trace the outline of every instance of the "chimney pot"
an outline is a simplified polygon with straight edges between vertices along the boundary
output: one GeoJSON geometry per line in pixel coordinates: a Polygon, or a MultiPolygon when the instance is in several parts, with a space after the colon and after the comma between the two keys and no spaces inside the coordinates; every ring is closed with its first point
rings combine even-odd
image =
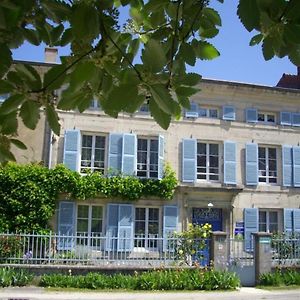
{"type": "Polygon", "coordinates": [[[57,63],[57,62],[56,59],[57,61],[58,49],[56,48],[46,47],[45,50],[45,62],[48,63],[57,63]]]}

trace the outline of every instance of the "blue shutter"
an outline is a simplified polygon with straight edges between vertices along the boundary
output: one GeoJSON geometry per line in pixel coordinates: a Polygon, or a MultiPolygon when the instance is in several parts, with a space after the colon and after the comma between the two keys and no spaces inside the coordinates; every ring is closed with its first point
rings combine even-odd
{"type": "Polygon", "coordinates": [[[293,183],[295,187],[300,187],[300,146],[294,146],[293,149],[293,183]]]}
{"type": "Polygon", "coordinates": [[[292,125],[295,126],[300,126],[300,113],[293,113],[292,116],[292,125]]]}
{"type": "Polygon", "coordinates": [[[174,251],[174,246],[170,237],[177,229],[178,219],[178,210],[177,206],[164,206],[163,225],[163,238],[164,236],[163,249],[165,251],[174,251]]]}
{"type": "Polygon", "coordinates": [[[73,236],[75,235],[75,202],[67,201],[61,201],[60,203],[59,201],[58,222],[58,234],[61,236],[58,238],[58,242],[57,246],[58,250],[69,250],[74,248],[75,244],[75,240],[73,236]]]}
{"type": "Polygon", "coordinates": [[[81,135],[79,130],[75,129],[76,130],[69,130],[65,131],[64,142],[64,149],[63,162],[65,166],[74,171],[79,171],[80,155],[81,139],[81,135]]]}
{"type": "Polygon", "coordinates": [[[292,123],[292,116],[291,112],[281,112],[280,115],[280,124],[283,125],[291,125],[292,123]]]}
{"type": "Polygon", "coordinates": [[[224,143],[224,183],[227,184],[236,184],[237,180],[236,179],[236,142],[226,141],[224,143]]]}
{"type": "Polygon", "coordinates": [[[158,144],[158,179],[162,179],[164,174],[164,137],[161,135],[159,135],[158,144]]]}
{"type": "Polygon", "coordinates": [[[123,138],[123,134],[112,133],[109,137],[109,146],[108,163],[108,167],[112,173],[116,173],[121,172],[122,164],[122,152],[123,138]]]}
{"type": "Polygon", "coordinates": [[[106,250],[115,251],[117,250],[118,230],[119,207],[119,205],[117,204],[108,204],[107,207],[107,216],[106,237],[106,250]]]}
{"type": "Polygon", "coordinates": [[[118,220],[118,245],[117,247],[118,251],[131,251],[133,247],[133,205],[125,204],[121,204],[119,205],[118,220]]]}
{"type": "Polygon", "coordinates": [[[249,185],[257,185],[258,183],[258,145],[254,143],[247,143],[246,146],[246,184],[249,185]]]}
{"type": "Polygon", "coordinates": [[[134,134],[125,134],[123,135],[122,156],[122,173],[126,175],[135,175],[136,173],[136,160],[137,146],[137,142],[136,135],[134,134]]]}
{"type": "Polygon", "coordinates": [[[190,109],[188,110],[186,110],[185,115],[186,118],[198,118],[198,104],[194,102],[190,102],[190,109]]]}
{"type": "Polygon", "coordinates": [[[245,208],[244,211],[244,234],[245,246],[245,250],[248,251],[253,250],[253,240],[252,233],[258,232],[258,209],[256,208],[245,208]]]}
{"type": "Polygon", "coordinates": [[[293,209],[284,208],[284,231],[288,236],[291,235],[291,234],[293,230],[293,209]]]}
{"type": "Polygon", "coordinates": [[[246,111],[246,121],[249,122],[257,122],[257,109],[253,108],[247,108],[246,111]]]}
{"type": "Polygon", "coordinates": [[[195,182],[196,180],[196,175],[197,155],[197,143],[196,139],[183,139],[182,146],[183,144],[182,151],[182,159],[183,157],[182,164],[182,181],[185,182],[195,182]]]}
{"type": "Polygon", "coordinates": [[[282,148],[282,160],[283,166],[282,170],[283,178],[283,186],[292,186],[293,182],[293,176],[292,178],[293,171],[292,152],[292,147],[290,146],[284,145],[282,148]]]}
{"type": "Polygon", "coordinates": [[[235,107],[233,106],[229,106],[225,105],[227,106],[223,106],[223,120],[235,120],[236,118],[235,107]]]}
{"type": "Polygon", "coordinates": [[[297,236],[300,234],[300,209],[294,209],[293,212],[293,228],[295,234],[296,232],[297,236]]]}

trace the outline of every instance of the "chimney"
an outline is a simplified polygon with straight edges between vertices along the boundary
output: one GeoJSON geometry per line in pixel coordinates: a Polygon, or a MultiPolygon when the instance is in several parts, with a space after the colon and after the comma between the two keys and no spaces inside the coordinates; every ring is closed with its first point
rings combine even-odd
{"type": "Polygon", "coordinates": [[[56,59],[57,61],[58,50],[57,48],[46,47],[45,50],[45,63],[57,63],[57,62],[56,59]]]}

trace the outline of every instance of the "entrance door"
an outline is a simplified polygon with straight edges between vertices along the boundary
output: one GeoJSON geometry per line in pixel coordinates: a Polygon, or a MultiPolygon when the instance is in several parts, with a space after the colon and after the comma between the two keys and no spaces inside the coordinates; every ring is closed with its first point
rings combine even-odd
{"type": "MultiPolygon", "coordinates": [[[[192,220],[193,224],[203,225],[207,223],[212,225],[212,231],[221,231],[222,229],[222,211],[221,209],[213,208],[193,208],[192,211],[192,220]]],[[[208,241],[207,241],[205,249],[198,252],[193,259],[199,262],[201,266],[206,266],[208,265],[210,261],[209,252],[209,245],[208,241]]]]}

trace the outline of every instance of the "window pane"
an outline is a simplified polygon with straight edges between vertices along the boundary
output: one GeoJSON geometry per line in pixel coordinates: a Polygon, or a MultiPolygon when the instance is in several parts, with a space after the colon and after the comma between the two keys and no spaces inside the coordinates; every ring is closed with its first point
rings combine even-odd
{"type": "Polygon", "coordinates": [[[150,222],[148,226],[148,233],[151,234],[158,234],[159,228],[158,223],[154,222],[150,222]]]}
{"type": "Polygon", "coordinates": [[[86,219],[78,219],[77,222],[77,232],[88,232],[88,220],[86,219]]]}
{"type": "Polygon", "coordinates": [[[91,228],[91,232],[95,232],[99,233],[102,232],[102,220],[92,220],[91,228]]]}
{"type": "Polygon", "coordinates": [[[197,158],[197,166],[207,167],[206,166],[206,156],[202,156],[198,155],[197,158]]]}
{"type": "Polygon", "coordinates": [[[105,147],[105,137],[101,136],[96,136],[95,145],[96,148],[99,148],[104,149],[105,147]]]}
{"type": "Polygon", "coordinates": [[[269,114],[267,116],[267,121],[270,122],[274,123],[275,121],[275,115],[269,114]]]}
{"type": "Polygon", "coordinates": [[[259,214],[259,222],[266,223],[266,212],[262,211],[260,211],[259,214]]]}
{"type": "Polygon", "coordinates": [[[158,221],[159,217],[159,209],[157,208],[149,208],[149,220],[153,221],[155,221],[153,220],[158,221]]]}
{"type": "Polygon", "coordinates": [[[157,152],[155,153],[151,152],[150,155],[150,164],[157,164],[158,162],[158,153],[157,152]]]}
{"type": "Polygon", "coordinates": [[[82,158],[80,159],[85,160],[91,160],[92,153],[92,149],[90,148],[83,148],[82,151],[82,158]]]}
{"type": "Polygon", "coordinates": [[[91,149],[92,145],[92,136],[88,135],[83,135],[82,140],[82,147],[90,147],[91,149]]]}
{"type": "Polygon", "coordinates": [[[209,144],[209,151],[210,155],[218,155],[218,144],[209,144]]]}
{"type": "Polygon", "coordinates": [[[269,170],[274,171],[276,171],[277,170],[276,165],[277,165],[276,160],[270,160],[269,163],[269,170]]]}
{"type": "Polygon", "coordinates": [[[264,120],[265,115],[262,113],[258,113],[258,121],[259,121],[263,122],[264,120]]]}
{"type": "Polygon", "coordinates": [[[202,143],[197,143],[197,153],[200,154],[206,154],[206,144],[202,143]]]}
{"type": "Polygon", "coordinates": [[[207,117],[207,109],[201,109],[201,107],[198,111],[198,116],[201,117],[207,117]]]}
{"type": "Polygon", "coordinates": [[[266,224],[264,223],[260,223],[259,226],[259,231],[264,232],[268,231],[267,230],[266,224]]]}
{"type": "Polygon", "coordinates": [[[145,208],[136,208],[135,211],[135,216],[136,220],[145,220],[146,218],[146,212],[145,208]]]}
{"type": "Polygon", "coordinates": [[[269,232],[272,233],[277,233],[278,231],[278,224],[271,224],[270,222],[269,228],[269,232]]]}
{"type": "Polygon", "coordinates": [[[266,170],[266,163],[265,159],[259,159],[259,170],[266,170]]]}
{"type": "Polygon", "coordinates": [[[158,140],[150,140],[150,151],[154,151],[157,152],[158,150],[158,140]]]}
{"type": "Polygon", "coordinates": [[[136,221],[135,224],[135,235],[145,235],[145,222],[143,221],[136,221]]]}
{"type": "Polygon", "coordinates": [[[269,154],[269,159],[276,159],[276,148],[268,148],[269,154]]]}
{"type": "Polygon", "coordinates": [[[218,118],[218,110],[216,109],[209,109],[209,117],[214,118],[218,118]]]}
{"type": "Polygon", "coordinates": [[[262,147],[259,147],[258,150],[258,157],[261,158],[265,158],[266,156],[266,148],[262,147]]]}
{"type": "Polygon", "coordinates": [[[95,219],[95,218],[102,219],[103,210],[102,206],[92,206],[92,218],[95,219]]]}
{"type": "Polygon", "coordinates": [[[217,156],[210,156],[209,159],[209,166],[212,167],[218,167],[219,160],[217,156]]]}
{"type": "Polygon", "coordinates": [[[272,223],[278,223],[278,213],[276,212],[271,212],[273,211],[269,212],[269,222],[272,223]]]}
{"type": "Polygon", "coordinates": [[[87,205],[78,205],[78,212],[77,214],[78,218],[88,218],[88,214],[89,208],[87,205]]]}
{"type": "Polygon", "coordinates": [[[142,150],[146,151],[147,149],[147,139],[138,139],[138,150],[142,150]]]}
{"type": "Polygon", "coordinates": [[[218,181],[219,180],[219,176],[217,175],[209,175],[209,179],[213,181],[218,181]]]}

